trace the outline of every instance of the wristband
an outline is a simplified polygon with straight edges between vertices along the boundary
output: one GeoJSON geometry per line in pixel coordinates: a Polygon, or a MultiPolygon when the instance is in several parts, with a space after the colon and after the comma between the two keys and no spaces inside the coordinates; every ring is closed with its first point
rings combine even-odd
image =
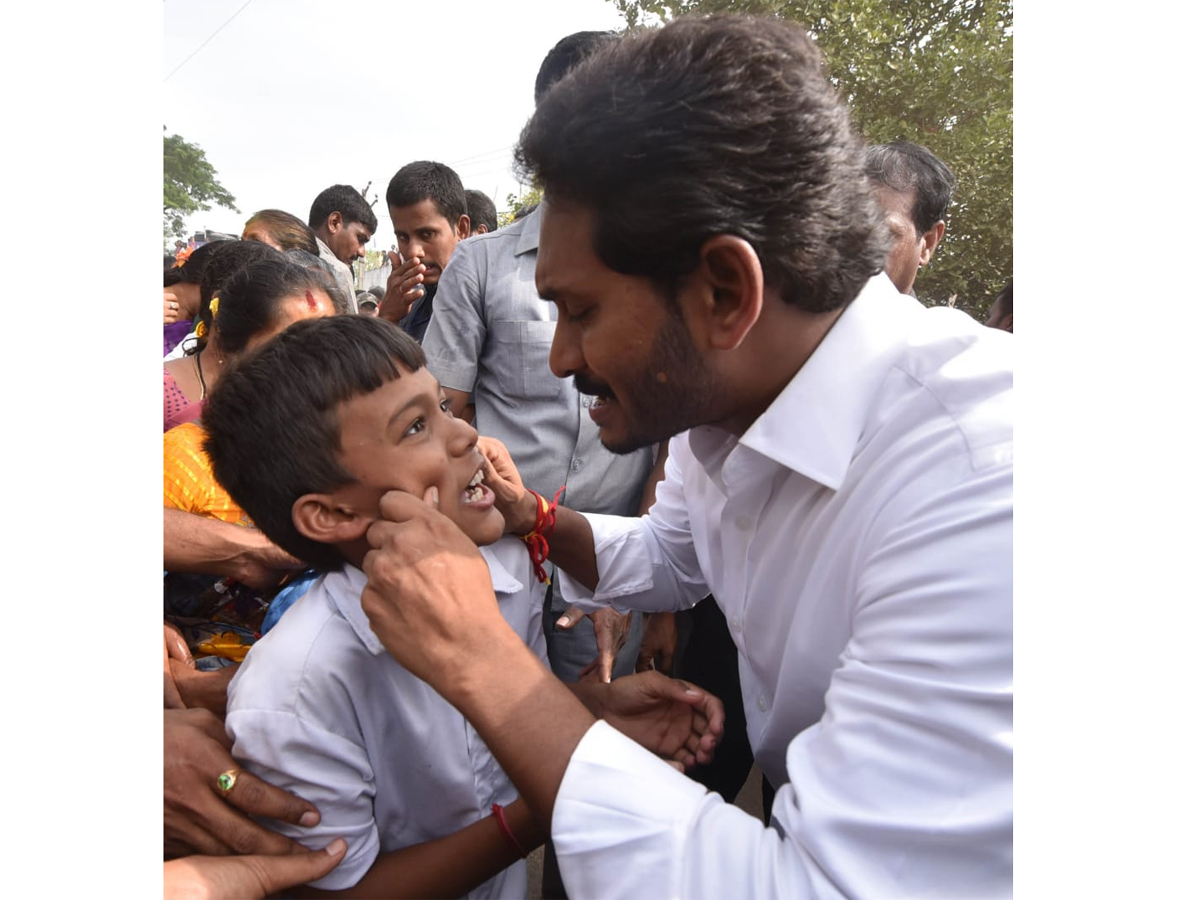
{"type": "Polygon", "coordinates": [[[538,493],[529,489],[538,504],[537,516],[533,529],[520,538],[526,543],[533,564],[536,578],[547,585],[550,581],[542,565],[548,559],[549,551],[547,536],[551,534],[555,524],[559,498],[565,490],[565,485],[556,492],[553,501],[548,501],[538,493]]]}
{"type": "Polygon", "coordinates": [[[529,854],[522,846],[511,829],[506,820],[503,808],[499,803],[493,803],[491,809],[493,816],[506,840],[517,853],[520,858],[526,858],[529,854]]]}

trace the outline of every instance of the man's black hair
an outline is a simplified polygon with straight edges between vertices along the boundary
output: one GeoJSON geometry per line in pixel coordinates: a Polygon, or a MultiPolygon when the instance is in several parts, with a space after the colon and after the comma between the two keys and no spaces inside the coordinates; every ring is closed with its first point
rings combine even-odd
{"type": "Polygon", "coordinates": [[[546,93],[573,68],[597,50],[617,40],[619,36],[613,31],[581,31],[563,38],[552,48],[542,62],[535,80],[535,104],[539,104],[546,93]]]}
{"type": "Polygon", "coordinates": [[[442,163],[430,161],[417,161],[402,167],[391,179],[386,192],[387,206],[401,208],[418,204],[427,199],[432,201],[437,210],[448,222],[453,230],[461,216],[468,213],[466,196],[461,180],[455,171],[442,163]]]}
{"type": "Polygon", "coordinates": [[[471,231],[481,224],[486,226],[489,232],[497,231],[498,225],[497,210],[492,200],[482,191],[471,189],[465,191],[468,215],[471,221],[471,231]]]}
{"type": "Polygon", "coordinates": [[[224,283],[218,293],[220,301],[214,315],[211,302],[200,311],[199,316],[206,329],[206,336],[195,346],[197,351],[214,338],[224,353],[231,356],[240,354],[251,339],[273,325],[281,301],[309,291],[330,292],[321,274],[291,262],[282,254],[268,247],[273,257],[250,263],[234,272],[224,283]]]}
{"type": "Polygon", "coordinates": [[[945,218],[956,180],[949,168],[926,147],[907,141],[896,141],[869,147],[866,158],[867,176],[874,182],[901,193],[916,189],[912,217],[918,235],[923,234],[945,218]]]}
{"type": "Polygon", "coordinates": [[[863,170],[863,147],[822,68],[821,54],[801,26],[779,20],[734,16],[676,19],[661,28],[625,37],[593,53],[546,94],[522,132],[515,158],[527,180],[543,185],[548,204],[562,197],[594,212],[593,250],[610,270],[653,279],[670,298],[680,279],[698,266],[700,245],[715,235],[730,234],[746,239],[760,258],[767,286],[778,289],[783,300],[811,313],[842,309],[882,267],[890,241],[863,170]]]}
{"type": "Polygon", "coordinates": [[[332,212],[340,212],[345,225],[357,222],[362,224],[373,234],[377,228],[377,219],[369,204],[356,189],[348,185],[334,185],[320,192],[310,208],[309,226],[315,230],[320,228],[332,212]]]}
{"type": "Polygon", "coordinates": [[[376,285],[368,288],[368,292],[375,296],[377,301],[382,302],[386,295],[385,289],[382,286],[376,285]]]}
{"type": "Polygon", "coordinates": [[[293,503],[305,494],[329,492],[354,480],[337,460],[342,448],[338,406],[426,365],[421,346],[390,322],[372,317],[339,316],[300,321],[233,366],[208,397],[203,419],[207,435],[204,445],[217,479],[268,538],[309,565],[325,570],[337,568],[345,561],[334,546],[307,539],[296,530],[292,517],[293,503]]]}

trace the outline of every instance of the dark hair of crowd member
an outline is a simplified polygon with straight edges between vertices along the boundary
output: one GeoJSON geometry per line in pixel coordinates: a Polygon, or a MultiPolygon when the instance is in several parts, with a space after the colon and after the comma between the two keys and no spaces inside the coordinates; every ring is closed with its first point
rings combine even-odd
{"type": "Polygon", "coordinates": [[[244,231],[255,227],[267,231],[283,251],[294,249],[304,250],[314,255],[320,254],[315,232],[298,217],[279,209],[265,209],[257,212],[246,222],[244,231]]]}
{"type": "Polygon", "coordinates": [[[443,164],[431,161],[417,161],[404,166],[391,179],[386,192],[386,201],[389,207],[401,208],[417,204],[427,199],[431,200],[440,214],[454,227],[461,216],[468,213],[466,196],[461,180],[454,170],[443,164]]]}
{"type": "Polygon", "coordinates": [[[218,293],[220,300],[217,313],[213,315],[211,302],[201,310],[199,317],[206,333],[188,353],[198,352],[210,341],[215,341],[226,355],[235,356],[245,348],[250,339],[272,325],[279,305],[282,301],[307,291],[329,292],[324,278],[320,274],[288,261],[275,251],[276,258],[253,262],[232,274],[218,293]]]}
{"type": "Polygon", "coordinates": [[[313,567],[329,571],[344,562],[336,548],[302,536],[292,523],[292,504],[304,494],[329,492],[354,480],[338,462],[342,436],[336,407],[426,365],[422,348],[392,323],[372,317],[338,316],[300,321],[232,366],[208,397],[203,419],[208,436],[204,444],[217,478],[269,539],[313,567]]]}
{"type": "Polygon", "coordinates": [[[377,228],[377,219],[370,206],[358,190],[348,185],[334,185],[320,192],[310,208],[309,225],[313,230],[322,226],[333,212],[340,212],[344,224],[360,223],[373,233],[377,228]]]}
{"type": "Polygon", "coordinates": [[[286,250],[284,255],[289,261],[312,271],[324,279],[324,288],[332,300],[337,314],[345,314],[350,312],[350,306],[344,290],[341,288],[338,277],[331,264],[316,254],[298,249],[286,250]]]}
{"type": "Polygon", "coordinates": [[[285,260],[281,253],[270,246],[259,242],[238,240],[234,241],[221,242],[210,255],[200,283],[200,308],[201,312],[207,309],[213,295],[221,290],[224,284],[235,272],[251,263],[269,259],[279,261],[285,260]]]}
{"type": "Polygon", "coordinates": [[[562,197],[594,211],[593,250],[608,269],[653,280],[668,299],[674,296],[680,279],[697,268],[701,244],[716,234],[743,237],[759,255],[767,286],[777,289],[784,301],[813,314],[844,308],[882,267],[890,241],[863,170],[863,147],[823,70],[821,54],[801,26],[781,20],[716,15],[705,19],[677,18],[662,28],[623,37],[584,60],[545,95],[523,131],[515,155],[522,176],[544,185],[548,204],[562,197]]]}
{"type": "Polygon", "coordinates": [[[923,234],[945,218],[956,180],[948,167],[925,147],[908,141],[897,141],[869,147],[866,156],[866,169],[868,177],[875,182],[903,194],[915,188],[916,192],[912,216],[918,234],[923,234]]]}
{"type": "Polygon", "coordinates": [[[618,37],[617,33],[606,31],[581,31],[563,38],[552,48],[542,62],[535,80],[535,105],[540,103],[547,91],[572,69],[598,49],[615,41],[618,37]]]}
{"type": "Polygon", "coordinates": [[[467,204],[467,212],[471,222],[472,231],[481,224],[486,226],[488,232],[495,232],[498,227],[498,220],[496,207],[490,198],[480,190],[469,189],[464,192],[467,204]]]}
{"type": "Polygon", "coordinates": [[[185,282],[200,285],[202,281],[204,271],[210,257],[220,245],[230,243],[234,241],[219,240],[206,243],[196,247],[182,265],[164,270],[164,288],[180,282],[185,282]]]}

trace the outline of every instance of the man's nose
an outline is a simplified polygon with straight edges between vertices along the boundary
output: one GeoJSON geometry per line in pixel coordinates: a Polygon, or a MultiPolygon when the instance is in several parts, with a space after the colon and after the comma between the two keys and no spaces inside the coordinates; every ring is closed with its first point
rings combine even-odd
{"type": "Polygon", "coordinates": [[[557,321],[549,355],[549,364],[552,371],[558,378],[567,378],[582,367],[582,360],[578,344],[578,337],[575,329],[561,317],[557,321]]]}

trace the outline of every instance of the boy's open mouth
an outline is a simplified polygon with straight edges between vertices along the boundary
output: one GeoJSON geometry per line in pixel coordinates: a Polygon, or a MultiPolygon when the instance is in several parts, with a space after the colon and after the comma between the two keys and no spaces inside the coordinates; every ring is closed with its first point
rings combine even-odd
{"type": "Polygon", "coordinates": [[[477,503],[483,501],[490,492],[488,488],[484,487],[482,483],[484,476],[484,469],[481,467],[472,478],[463,492],[463,497],[466,503],[477,503]]]}

